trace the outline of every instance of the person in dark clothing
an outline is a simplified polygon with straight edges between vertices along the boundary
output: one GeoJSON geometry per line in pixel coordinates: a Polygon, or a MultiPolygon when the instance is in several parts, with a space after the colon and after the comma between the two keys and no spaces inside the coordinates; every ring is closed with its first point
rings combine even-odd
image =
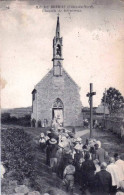
{"type": "Polygon", "coordinates": [[[85,149],[89,150],[89,139],[86,139],[86,143],[84,144],[83,149],[85,149]]]}
{"type": "Polygon", "coordinates": [[[80,160],[81,159],[83,159],[83,154],[81,150],[79,149],[81,148],[75,147],[76,152],[74,156],[74,160],[75,172],[75,182],[76,182],[80,184],[81,184],[82,177],[81,176],[81,168],[82,164],[80,160]]]}
{"type": "Polygon", "coordinates": [[[63,163],[64,165],[63,160],[63,148],[59,146],[58,145],[58,149],[56,153],[57,161],[57,174],[62,180],[63,176],[63,168],[64,167],[63,163]]]}
{"type": "Polygon", "coordinates": [[[96,151],[94,147],[92,146],[91,145],[90,152],[92,160],[95,160],[96,158],[96,151]]]}
{"type": "Polygon", "coordinates": [[[96,172],[95,181],[95,195],[109,195],[111,191],[112,187],[112,178],[110,173],[106,171],[107,165],[104,161],[101,165],[101,171],[97,173],[96,172]]]}
{"type": "Polygon", "coordinates": [[[72,133],[75,134],[76,133],[75,128],[74,126],[72,129],[72,133]]]}
{"type": "Polygon", "coordinates": [[[49,150],[50,164],[51,169],[52,167],[53,172],[56,172],[57,164],[57,158],[56,154],[58,149],[57,140],[53,138],[52,137],[49,141],[50,145],[49,146],[49,150]]]}
{"type": "Polygon", "coordinates": [[[82,151],[81,151],[77,149],[76,148],[76,152],[74,156],[74,163],[76,167],[76,162],[77,164],[82,157],[83,159],[83,155],[82,151]]]}
{"type": "Polygon", "coordinates": [[[75,167],[75,170],[76,168],[75,173],[75,183],[79,184],[80,188],[82,185],[82,173],[81,175],[82,162],[85,160],[82,158],[80,158],[78,162],[75,164],[74,163],[75,167]]]}
{"type": "Polygon", "coordinates": [[[50,145],[49,138],[46,142],[46,165],[50,166],[50,145]]]}
{"type": "Polygon", "coordinates": [[[94,190],[94,182],[95,172],[96,168],[92,160],[88,160],[90,159],[90,154],[87,152],[84,157],[85,160],[82,164],[81,170],[82,176],[82,190],[86,192],[86,191],[93,192],[94,190]]]}
{"type": "Polygon", "coordinates": [[[57,140],[53,138],[52,138],[46,141],[46,163],[49,167],[51,163],[50,162],[50,158],[54,158],[54,156],[56,159],[56,156],[55,156],[58,148],[57,144],[57,140]]]}
{"type": "Polygon", "coordinates": [[[96,155],[96,159],[98,159],[100,164],[103,162],[105,162],[108,157],[108,153],[102,148],[101,147],[101,143],[102,142],[98,141],[97,142],[95,145],[96,155]]]}

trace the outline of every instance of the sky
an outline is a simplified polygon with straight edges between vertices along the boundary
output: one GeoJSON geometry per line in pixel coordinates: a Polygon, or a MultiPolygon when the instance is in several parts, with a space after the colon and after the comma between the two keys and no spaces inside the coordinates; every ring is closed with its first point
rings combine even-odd
{"type": "Polygon", "coordinates": [[[0,1],[0,39],[1,43],[0,50],[1,74],[1,108],[11,108],[32,106],[32,98],[31,93],[34,87],[47,73],[53,66],[51,59],[53,54],[52,43],[55,33],[57,19],[57,15],[59,12],[61,35],[63,38],[63,59],[64,57],[63,67],[80,87],[80,95],[83,106],[88,106],[88,99],[86,95],[89,91],[89,83],[93,83],[93,89],[96,93],[93,102],[94,107],[99,105],[105,88],[114,87],[119,90],[124,97],[124,14],[124,0],[88,0],[90,1],[82,0],[73,1],[71,0],[58,0],[54,1],[52,0],[20,1],[17,0],[13,1],[0,1]],[[60,8],[53,8],[59,4],[60,8]]]}

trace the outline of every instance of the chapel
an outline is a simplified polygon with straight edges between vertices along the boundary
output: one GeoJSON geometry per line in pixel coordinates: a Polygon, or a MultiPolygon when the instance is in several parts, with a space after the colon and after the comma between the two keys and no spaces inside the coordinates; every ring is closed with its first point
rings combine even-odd
{"type": "Polygon", "coordinates": [[[45,75],[39,83],[37,83],[32,92],[32,106],[31,123],[32,127],[38,127],[51,126],[51,124],[52,120],[57,119],[60,124],[65,127],[70,126],[81,126],[83,125],[82,104],[80,100],[80,93],[79,95],[80,88],[65,70],[63,67],[63,39],[60,35],[60,28],[59,15],[57,18],[57,22],[55,36],[53,39],[53,59],[52,57],[53,66],[51,70],[45,75]]]}

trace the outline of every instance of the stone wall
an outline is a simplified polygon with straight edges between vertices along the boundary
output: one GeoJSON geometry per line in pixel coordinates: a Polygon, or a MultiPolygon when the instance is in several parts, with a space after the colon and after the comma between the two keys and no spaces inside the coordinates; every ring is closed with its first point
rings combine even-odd
{"type": "MultiPolygon", "coordinates": [[[[114,133],[118,136],[120,137],[124,136],[124,121],[122,117],[118,117],[108,116],[110,117],[106,117],[105,120],[105,129],[114,133]]],[[[104,126],[104,120],[102,120],[102,126],[104,126]]]]}

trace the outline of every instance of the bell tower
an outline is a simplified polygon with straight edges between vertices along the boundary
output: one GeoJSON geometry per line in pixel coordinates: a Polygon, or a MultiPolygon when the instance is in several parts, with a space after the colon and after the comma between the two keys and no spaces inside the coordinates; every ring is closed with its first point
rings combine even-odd
{"type": "Polygon", "coordinates": [[[63,48],[62,41],[63,41],[61,36],[61,39],[60,36],[60,30],[59,15],[57,18],[56,32],[55,36],[53,40],[53,60],[52,58],[53,64],[53,75],[56,76],[62,76],[62,65],[63,61],[62,52],[62,46],[63,48]]]}

